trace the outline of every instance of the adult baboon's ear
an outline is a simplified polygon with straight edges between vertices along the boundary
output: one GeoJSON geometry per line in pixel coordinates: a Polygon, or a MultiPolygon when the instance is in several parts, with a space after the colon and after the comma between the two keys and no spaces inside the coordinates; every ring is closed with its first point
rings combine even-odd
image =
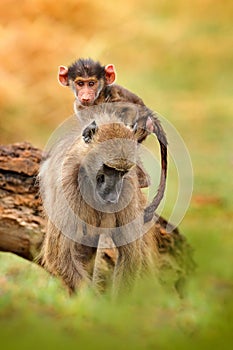
{"type": "Polygon", "coordinates": [[[85,128],[82,134],[82,136],[84,140],[85,143],[89,143],[92,139],[94,134],[96,133],[97,129],[97,125],[95,121],[92,122],[92,123],[85,128]]]}

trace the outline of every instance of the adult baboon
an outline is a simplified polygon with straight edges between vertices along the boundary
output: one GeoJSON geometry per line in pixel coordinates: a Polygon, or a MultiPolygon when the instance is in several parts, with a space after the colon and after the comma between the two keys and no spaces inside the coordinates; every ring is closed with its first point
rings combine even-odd
{"type": "Polygon", "coordinates": [[[42,251],[42,262],[46,269],[55,275],[60,276],[67,286],[73,291],[79,288],[82,283],[90,283],[93,275],[93,264],[100,236],[104,234],[112,240],[117,249],[118,253],[113,279],[114,289],[129,288],[143,269],[147,269],[156,260],[157,246],[149,243],[151,237],[147,234],[143,235],[146,228],[144,222],[144,210],[146,206],[146,199],[139,187],[137,169],[140,165],[138,152],[137,131],[137,124],[131,128],[125,125],[118,117],[119,109],[116,113],[99,107],[98,124],[93,120],[83,131],[81,135],[71,136],[72,142],[66,137],[55,144],[47,158],[42,164],[39,175],[42,198],[48,220],[47,231],[42,251]]]}
{"type": "MultiPolygon", "coordinates": [[[[145,221],[145,212],[148,208],[146,199],[140,188],[138,177],[139,168],[144,172],[139,156],[138,132],[137,123],[131,127],[122,122],[118,115],[125,112],[125,108],[120,105],[112,107],[108,106],[100,106],[91,113],[86,111],[83,119],[87,121],[87,127],[82,127],[73,125],[71,130],[57,140],[51,148],[42,164],[39,175],[41,192],[46,215],[48,219],[47,230],[42,250],[42,263],[48,271],[61,278],[71,291],[78,290],[83,283],[88,285],[93,283],[97,276],[95,260],[99,245],[99,240],[104,237],[106,244],[101,243],[101,248],[115,247],[117,251],[113,275],[113,288],[116,294],[119,290],[129,290],[132,286],[137,277],[148,272],[156,274],[158,268],[162,265],[167,265],[166,255],[173,256],[179,266],[183,263],[181,258],[182,250],[186,245],[181,235],[174,228],[170,235],[165,232],[166,222],[155,215],[151,221],[145,221]],[[109,245],[109,241],[114,243],[109,245]]],[[[178,273],[178,279],[183,275],[178,273]]]]}

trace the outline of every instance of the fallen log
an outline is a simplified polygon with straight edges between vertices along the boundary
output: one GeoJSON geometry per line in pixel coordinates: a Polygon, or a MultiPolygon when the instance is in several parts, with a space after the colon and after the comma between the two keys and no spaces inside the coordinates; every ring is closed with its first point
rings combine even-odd
{"type": "MultiPolygon", "coordinates": [[[[43,216],[42,203],[39,194],[39,188],[37,180],[37,176],[40,162],[42,158],[42,151],[34,147],[29,143],[25,142],[8,145],[0,145],[0,251],[11,252],[31,261],[40,262],[39,260],[34,260],[38,257],[45,232],[45,220],[43,216]]],[[[193,270],[195,265],[192,258],[192,249],[186,240],[184,236],[179,233],[178,229],[171,226],[172,230],[166,231],[167,225],[167,221],[162,218],[154,215],[154,230],[156,239],[161,257],[161,271],[172,269],[175,273],[177,282],[183,281],[193,270]]],[[[103,254],[103,268],[109,270],[114,265],[115,257],[115,253],[114,249],[104,249],[103,254]]]]}
{"type": "Polygon", "coordinates": [[[36,179],[42,154],[40,150],[25,142],[26,143],[17,143],[10,145],[4,145],[0,146],[0,250],[14,253],[29,260],[34,260],[38,254],[43,238],[45,230],[45,221],[42,212],[42,205],[38,190],[38,185],[36,179]]]}

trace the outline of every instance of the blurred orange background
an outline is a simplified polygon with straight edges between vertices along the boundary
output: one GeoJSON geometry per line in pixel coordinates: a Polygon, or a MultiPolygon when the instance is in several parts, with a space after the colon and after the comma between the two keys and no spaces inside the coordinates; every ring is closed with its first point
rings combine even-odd
{"type": "Polygon", "coordinates": [[[12,0],[2,0],[0,4],[0,58],[1,62],[0,99],[0,129],[1,143],[6,143],[27,140],[40,147],[44,145],[49,135],[58,124],[73,113],[73,98],[71,93],[57,84],[57,68],[60,64],[68,65],[78,57],[89,57],[99,60],[103,64],[114,63],[118,73],[118,82],[142,97],[148,106],[175,121],[179,124],[179,118],[199,122],[200,118],[214,110],[223,108],[228,112],[228,104],[230,100],[230,80],[227,74],[232,63],[229,50],[231,37],[229,30],[232,19],[230,13],[232,1],[198,0],[194,2],[187,2],[180,0],[173,2],[163,0],[158,2],[133,0],[126,1],[120,0],[116,3],[100,0],[95,2],[84,0],[55,1],[51,0],[24,0],[19,2],[12,0]]]}

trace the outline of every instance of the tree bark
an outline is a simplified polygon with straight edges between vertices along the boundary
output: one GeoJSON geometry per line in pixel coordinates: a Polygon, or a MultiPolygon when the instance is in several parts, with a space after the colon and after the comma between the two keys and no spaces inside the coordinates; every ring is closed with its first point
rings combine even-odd
{"type": "Polygon", "coordinates": [[[34,260],[38,254],[43,238],[45,230],[45,221],[43,217],[41,200],[39,196],[39,191],[36,179],[42,155],[41,151],[30,144],[26,143],[18,143],[10,145],[4,145],[0,146],[0,250],[5,251],[12,252],[29,260],[34,260]]]}

